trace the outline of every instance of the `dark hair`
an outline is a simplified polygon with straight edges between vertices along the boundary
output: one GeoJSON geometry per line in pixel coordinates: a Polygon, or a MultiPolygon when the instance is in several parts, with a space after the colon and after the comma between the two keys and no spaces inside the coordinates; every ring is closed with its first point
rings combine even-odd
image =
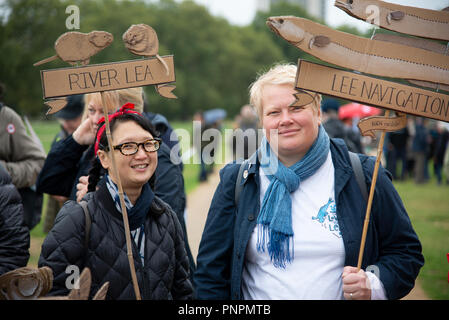
{"type": "MultiPolygon", "coordinates": [[[[143,116],[133,113],[125,113],[114,118],[110,121],[110,125],[111,135],[113,133],[119,123],[127,122],[128,121],[132,121],[139,125],[143,129],[149,132],[154,137],[158,137],[158,134],[154,127],[150,122],[150,121],[143,116]]],[[[95,191],[98,182],[105,171],[100,162],[97,156],[92,161],[92,166],[89,171],[88,188],[88,192],[95,191]]],[[[99,150],[108,150],[108,143],[105,129],[100,138],[99,143],[99,150]]],[[[153,174],[149,181],[151,187],[154,191],[155,183],[155,174],[153,174]]],[[[102,127],[100,126],[98,130],[102,127]]]]}

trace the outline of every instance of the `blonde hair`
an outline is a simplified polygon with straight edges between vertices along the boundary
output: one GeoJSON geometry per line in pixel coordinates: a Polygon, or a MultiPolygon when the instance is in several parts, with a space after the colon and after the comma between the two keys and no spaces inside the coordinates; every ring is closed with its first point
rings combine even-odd
{"type": "MultiPolygon", "coordinates": [[[[142,87],[138,87],[134,88],[130,88],[103,92],[103,97],[107,107],[108,113],[114,112],[115,111],[125,104],[129,102],[134,104],[135,110],[141,113],[143,112],[144,104],[143,95],[143,91],[142,87]]],[[[84,95],[85,108],[84,109],[82,120],[85,120],[88,116],[88,106],[91,101],[93,101],[99,105],[103,105],[101,94],[102,93],[97,92],[84,95]]]]}
{"type": "Polygon", "coordinates": [[[135,110],[141,113],[143,112],[144,106],[143,91],[142,87],[136,87],[134,88],[130,88],[118,90],[117,91],[119,98],[119,105],[121,106],[129,102],[129,103],[133,103],[134,105],[135,110]]]}
{"type": "MultiPolygon", "coordinates": [[[[251,83],[249,91],[250,95],[250,103],[256,110],[258,114],[260,119],[262,119],[263,111],[262,99],[263,91],[265,85],[291,85],[294,89],[296,81],[297,66],[292,64],[276,64],[266,72],[258,76],[255,82],[251,83]]],[[[320,94],[316,94],[315,102],[314,106],[317,112],[320,107],[322,98],[320,94]]],[[[307,91],[308,92],[315,96],[315,93],[307,91]]]]}
{"type": "Polygon", "coordinates": [[[88,116],[88,110],[90,102],[94,102],[99,105],[103,105],[103,100],[104,99],[108,113],[116,111],[120,106],[118,93],[115,91],[107,91],[102,93],[98,92],[90,93],[84,95],[84,110],[82,120],[83,122],[88,116]],[[103,98],[102,100],[102,94],[103,98]]]}

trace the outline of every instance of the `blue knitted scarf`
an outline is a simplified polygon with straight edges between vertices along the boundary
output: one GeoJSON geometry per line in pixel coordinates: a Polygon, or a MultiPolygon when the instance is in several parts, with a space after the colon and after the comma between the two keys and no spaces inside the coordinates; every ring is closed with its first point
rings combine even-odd
{"type": "Polygon", "coordinates": [[[286,262],[290,262],[294,259],[292,216],[291,208],[292,204],[290,194],[299,188],[300,182],[313,175],[323,164],[328,156],[329,146],[329,137],[324,129],[320,124],[318,137],[306,154],[300,161],[289,167],[283,165],[271,149],[269,144],[265,137],[261,140],[260,157],[261,167],[270,181],[270,183],[265,193],[257,220],[258,228],[257,251],[263,252],[267,249],[274,266],[278,268],[285,268],[286,262]]]}
{"type": "MultiPolygon", "coordinates": [[[[154,194],[149,185],[149,182],[143,185],[141,193],[135,204],[133,206],[125,192],[124,193],[124,199],[128,217],[130,229],[131,231],[136,229],[142,226],[149,211],[152,202],[154,197],[154,194]]],[[[120,202],[118,187],[112,180],[108,174],[106,174],[106,184],[117,209],[120,212],[122,212],[120,202]]]]}

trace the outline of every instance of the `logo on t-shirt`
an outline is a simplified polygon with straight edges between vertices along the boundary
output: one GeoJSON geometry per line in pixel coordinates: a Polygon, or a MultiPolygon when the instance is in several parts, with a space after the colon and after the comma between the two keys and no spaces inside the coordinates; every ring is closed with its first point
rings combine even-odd
{"type": "Polygon", "coordinates": [[[337,237],[341,239],[341,233],[339,228],[337,216],[336,211],[336,206],[335,201],[331,198],[329,198],[328,202],[320,208],[316,216],[312,216],[312,220],[316,220],[324,228],[330,232],[337,237]]]}

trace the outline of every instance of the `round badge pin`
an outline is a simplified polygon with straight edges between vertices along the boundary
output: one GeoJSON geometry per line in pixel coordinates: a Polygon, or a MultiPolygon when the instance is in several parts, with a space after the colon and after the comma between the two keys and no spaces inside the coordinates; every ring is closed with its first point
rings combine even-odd
{"type": "Polygon", "coordinates": [[[9,123],[6,128],[7,132],[10,134],[11,134],[15,133],[15,129],[16,130],[14,125],[13,123],[9,123]]]}

